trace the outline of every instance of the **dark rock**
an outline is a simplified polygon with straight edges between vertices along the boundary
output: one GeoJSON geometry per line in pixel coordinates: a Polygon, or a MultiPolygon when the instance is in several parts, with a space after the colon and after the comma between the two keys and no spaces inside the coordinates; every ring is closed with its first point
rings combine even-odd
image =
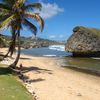
{"type": "Polygon", "coordinates": [[[100,58],[100,30],[98,29],[92,28],[80,27],[76,27],[73,29],[73,33],[72,35],[68,40],[66,44],[66,49],[65,47],[66,51],[74,53],[73,54],[73,56],[99,56],[100,58]]]}

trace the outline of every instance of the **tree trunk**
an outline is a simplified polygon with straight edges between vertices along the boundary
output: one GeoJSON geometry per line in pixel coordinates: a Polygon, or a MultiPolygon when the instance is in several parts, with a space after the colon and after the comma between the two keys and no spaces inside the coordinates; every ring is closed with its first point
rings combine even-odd
{"type": "Polygon", "coordinates": [[[5,59],[10,53],[10,56],[11,58],[15,49],[15,40],[13,40],[10,46],[8,51],[4,57],[5,59]]]}
{"type": "Polygon", "coordinates": [[[9,54],[10,53],[11,58],[15,49],[16,41],[16,35],[18,34],[15,34],[15,30],[12,34],[12,39],[10,40],[12,40],[8,51],[6,55],[3,57],[6,58],[9,54]]]}
{"type": "Polygon", "coordinates": [[[21,51],[20,42],[20,31],[19,29],[17,34],[18,36],[17,35],[18,41],[18,51],[17,56],[13,64],[9,65],[11,66],[9,67],[16,68],[16,66],[19,60],[20,56],[20,49],[21,51]]]}
{"type": "Polygon", "coordinates": [[[11,44],[10,56],[11,58],[15,50],[16,42],[16,36],[14,36],[12,46],[11,44]]]}

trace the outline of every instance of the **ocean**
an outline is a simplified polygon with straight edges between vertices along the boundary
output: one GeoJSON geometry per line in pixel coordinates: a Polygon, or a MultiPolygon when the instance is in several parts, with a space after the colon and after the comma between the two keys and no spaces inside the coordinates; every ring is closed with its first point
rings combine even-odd
{"type": "Polygon", "coordinates": [[[44,57],[42,56],[51,57],[56,57],[60,59],[63,63],[61,66],[68,68],[69,68],[79,71],[84,71],[88,73],[91,73],[89,72],[94,73],[100,75],[100,58],[93,58],[85,57],[87,58],[83,57],[71,57],[72,55],[72,53],[70,53],[66,52],[64,48],[66,47],[59,45],[60,46],[53,45],[53,46],[41,48],[37,48],[25,49],[22,50],[22,53],[28,55],[42,57],[40,56],[44,57]]]}
{"type": "Polygon", "coordinates": [[[40,48],[37,48],[25,49],[22,50],[22,53],[34,56],[42,56],[55,57],[59,57],[70,56],[73,54],[66,52],[65,53],[65,49],[64,45],[52,45],[52,46],[40,48]]]}

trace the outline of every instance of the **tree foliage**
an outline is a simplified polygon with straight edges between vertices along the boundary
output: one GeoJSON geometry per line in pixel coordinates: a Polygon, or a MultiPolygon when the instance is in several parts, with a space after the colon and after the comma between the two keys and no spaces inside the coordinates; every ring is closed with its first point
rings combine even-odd
{"type": "Polygon", "coordinates": [[[40,15],[38,14],[40,13],[31,12],[35,10],[33,9],[37,9],[41,10],[42,5],[39,3],[35,3],[27,4],[26,0],[2,0],[2,2],[0,4],[0,28],[3,29],[8,29],[8,27],[11,31],[11,37],[12,35],[11,41],[8,52],[6,52],[8,53],[4,56],[7,57],[9,53],[12,56],[15,49],[16,44],[16,40],[18,41],[17,45],[18,49],[18,54],[13,64],[11,64],[11,67],[15,67],[17,65],[20,55],[20,29],[21,31],[24,27],[22,26],[26,26],[35,36],[37,32],[37,28],[31,21],[30,23],[29,19],[35,19],[38,23],[39,21],[40,26],[40,30],[43,31],[44,26],[44,22],[40,15]]]}

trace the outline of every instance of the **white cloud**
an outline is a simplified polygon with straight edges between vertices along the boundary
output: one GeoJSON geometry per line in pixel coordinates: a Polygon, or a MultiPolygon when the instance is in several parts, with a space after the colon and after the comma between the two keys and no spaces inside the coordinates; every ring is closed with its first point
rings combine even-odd
{"type": "Polygon", "coordinates": [[[55,39],[57,37],[54,35],[49,36],[50,39],[55,39]]]}
{"type": "Polygon", "coordinates": [[[59,35],[59,38],[64,38],[64,35],[60,34],[62,35],[59,35]]]}
{"type": "Polygon", "coordinates": [[[56,3],[50,4],[52,3],[47,3],[41,2],[42,6],[42,10],[40,11],[39,11],[41,16],[45,19],[50,18],[62,12],[64,12],[64,9],[59,7],[56,3]]]}
{"type": "Polygon", "coordinates": [[[53,40],[59,39],[63,39],[65,36],[61,34],[59,35],[51,35],[50,34],[49,39],[55,39],[53,40]]]}

